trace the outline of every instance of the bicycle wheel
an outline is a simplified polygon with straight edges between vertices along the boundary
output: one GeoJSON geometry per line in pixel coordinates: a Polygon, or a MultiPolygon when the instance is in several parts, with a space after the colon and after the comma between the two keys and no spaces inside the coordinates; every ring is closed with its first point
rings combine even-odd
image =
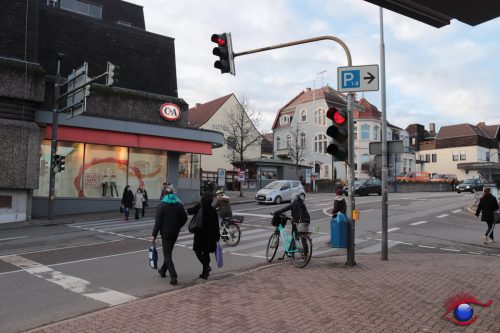
{"type": "Polygon", "coordinates": [[[268,242],[266,250],[266,259],[268,262],[272,262],[277,252],[279,246],[279,242],[280,234],[276,232],[274,232],[271,236],[268,242]]]}
{"type": "Polygon", "coordinates": [[[305,267],[309,262],[311,258],[312,254],[312,241],[310,237],[306,235],[298,235],[296,239],[294,240],[292,245],[294,246],[294,252],[292,252],[292,261],[295,266],[301,268],[305,267]]]}
{"type": "Polygon", "coordinates": [[[228,246],[233,247],[237,245],[239,243],[240,239],[241,233],[240,229],[238,225],[232,223],[228,223],[226,226],[227,233],[228,234],[223,237],[223,240],[228,246]]]}

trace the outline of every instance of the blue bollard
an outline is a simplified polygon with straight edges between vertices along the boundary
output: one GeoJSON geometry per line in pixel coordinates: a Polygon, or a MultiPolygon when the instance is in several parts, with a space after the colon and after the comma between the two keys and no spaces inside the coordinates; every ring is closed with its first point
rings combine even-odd
{"type": "Polygon", "coordinates": [[[348,248],[348,225],[346,216],[342,213],[337,213],[337,218],[332,218],[330,222],[330,226],[331,246],[333,248],[348,248]]]}

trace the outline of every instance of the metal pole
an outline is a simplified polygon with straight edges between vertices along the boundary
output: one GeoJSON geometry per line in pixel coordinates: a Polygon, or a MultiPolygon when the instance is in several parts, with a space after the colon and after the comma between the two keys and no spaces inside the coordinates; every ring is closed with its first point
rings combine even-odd
{"type": "Polygon", "coordinates": [[[347,260],[346,265],[351,266],[356,266],[355,257],[355,224],[353,218],[353,210],[355,209],[354,188],[355,175],[354,164],[354,115],[353,111],[354,97],[354,93],[349,93],[347,98],[348,128],[348,161],[350,173],[349,178],[348,187],[349,199],[347,212],[347,216],[349,232],[349,239],[347,253],[347,260]]]}
{"type": "Polygon", "coordinates": [[[387,133],[386,110],[386,93],[385,70],[385,51],[383,25],[383,12],[382,7],[379,8],[380,16],[380,44],[381,82],[382,126],[382,233],[381,256],[381,260],[388,260],[388,204],[387,181],[388,176],[387,163],[387,133]]]}
{"type": "Polygon", "coordinates": [[[64,55],[58,52],[57,57],[57,69],[54,87],[53,113],[52,128],[51,154],[50,165],[50,170],[48,208],[48,218],[52,219],[54,215],[55,184],[54,156],[57,151],[57,140],[58,118],[59,105],[60,87],[59,82],[60,84],[61,74],[60,75],[61,67],[61,60],[63,59],[64,55]]]}

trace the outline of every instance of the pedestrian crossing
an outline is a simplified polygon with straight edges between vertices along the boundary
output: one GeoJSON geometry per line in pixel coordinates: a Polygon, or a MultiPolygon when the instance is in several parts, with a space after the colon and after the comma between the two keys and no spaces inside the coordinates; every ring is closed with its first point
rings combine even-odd
{"type": "MultiPolygon", "coordinates": [[[[130,221],[125,223],[122,219],[116,219],[73,223],[68,227],[108,234],[129,239],[132,238],[143,240],[149,240],[154,223],[153,219],[146,218],[135,221],[130,221]]],[[[266,226],[253,225],[245,225],[244,223],[240,225],[241,233],[240,243],[234,247],[230,247],[226,245],[221,240],[221,245],[225,253],[257,258],[261,258],[265,259],[267,243],[274,229],[266,226]]],[[[313,257],[321,256],[331,254],[344,254],[346,249],[337,249],[331,248],[327,242],[331,240],[329,233],[319,233],[313,233],[311,236],[313,243],[313,257]]],[[[186,225],[181,231],[176,242],[176,246],[188,248],[192,248],[194,234],[188,233],[186,225]]],[[[357,245],[368,241],[365,239],[356,239],[357,245]]]]}

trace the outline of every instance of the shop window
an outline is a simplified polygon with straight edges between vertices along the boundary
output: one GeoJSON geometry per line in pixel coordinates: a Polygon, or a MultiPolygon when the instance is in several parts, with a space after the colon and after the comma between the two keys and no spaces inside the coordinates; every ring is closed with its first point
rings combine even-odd
{"type": "Polygon", "coordinates": [[[129,150],[128,167],[128,183],[131,187],[134,194],[139,186],[144,186],[149,198],[156,199],[161,192],[163,183],[167,181],[167,155],[166,151],[148,149],[130,148],[129,150]]]}
{"type": "MultiPolygon", "coordinates": [[[[108,197],[112,198],[121,197],[127,184],[128,147],[122,147],[112,146],[89,144],[85,144],[85,163],[83,173],[83,196],[96,198],[108,197]]],[[[137,173],[135,177],[139,178],[141,176],[137,173]]],[[[132,187],[134,193],[136,188],[132,187]]]]}
{"type": "Polygon", "coordinates": [[[199,178],[200,164],[200,158],[199,154],[181,153],[179,159],[179,178],[199,178]]]}
{"type": "MultiPolygon", "coordinates": [[[[84,149],[84,144],[59,141],[57,151],[59,155],[65,156],[65,171],[56,173],[55,180],[55,197],[77,197],[82,195],[82,172],[84,149]]],[[[50,167],[51,151],[51,140],[44,140],[41,145],[41,147],[39,181],[39,188],[33,191],[34,196],[41,196],[46,197],[49,193],[50,167]]]]}

